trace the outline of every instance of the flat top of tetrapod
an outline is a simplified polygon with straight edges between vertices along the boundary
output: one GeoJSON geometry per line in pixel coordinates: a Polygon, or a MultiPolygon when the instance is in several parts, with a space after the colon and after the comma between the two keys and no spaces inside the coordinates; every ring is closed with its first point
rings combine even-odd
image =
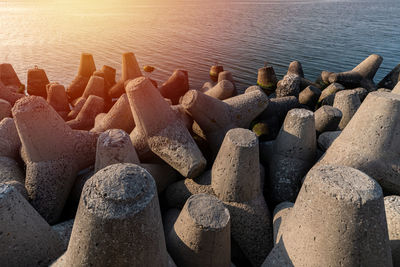
{"type": "Polygon", "coordinates": [[[156,186],[153,177],[143,168],[137,165],[128,163],[110,165],[99,171],[87,181],[82,192],[83,196],[82,199],[87,210],[100,217],[107,218],[122,218],[136,214],[145,209],[156,195],[156,186]]]}
{"type": "Polygon", "coordinates": [[[187,201],[186,205],[188,213],[195,223],[204,229],[212,229],[216,230],[225,228],[230,220],[230,216],[229,212],[225,207],[223,203],[216,197],[208,194],[197,194],[191,196],[187,201]]]}

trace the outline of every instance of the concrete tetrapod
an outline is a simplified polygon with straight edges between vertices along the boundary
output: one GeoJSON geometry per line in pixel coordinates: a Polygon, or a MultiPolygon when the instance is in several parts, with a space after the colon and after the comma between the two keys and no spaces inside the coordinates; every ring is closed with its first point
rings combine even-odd
{"type": "Polygon", "coordinates": [[[230,71],[225,71],[227,70],[220,72],[218,76],[218,82],[220,82],[224,80],[228,80],[229,81],[233,84],[234,88],[234,92],[233,95],[236,96],[238,94],[236,84],[232,74],[230,71]]]}
{"type": "Polygon", "coordinates": [[[102,133],[99,137],[97,142],[96,157],[95,167],[94,171],[96,172],[105,167],[117,163],[132,163],[139,164],[140,162],[137,155],[134,147],[132,143],[128,134],[122,130],[118,129],[111,129],[102,133]]]}
{"type": "Polygon", "coordinates": [[[318,134],[320,134],[327,131],[336,131],[343,116],[342,113],[338,108],[327,105],[324,105],[317,109],[314,114],[315,116],[315,127],[318,134]]]}
{"type": "Polygon", "coordinates": [[[129,81],[130,79],[134,79],[138,77],[142,76],[142,74],[138,63],[134,53],[130,52],[127,52],[122,55],[122,70],[121,79],[115,84],[111,87],[108,93],[109,97],[113,98],[117,98],[121,96],[125,91],[125,82],[129,81]]]}
{"type": "Polygon", "coordinates": [[[297,97],[299,96],[300,88],[301,78],[297,75],[291,73],[286,75],[285,75],[283,79],[277,83],[276,93],[276,97],[278,98],[288,96],[293,96],[297,97]]]}
{"type": "Polygon", "coordinates": [[[86,101],[86,99],[84,98],[79,98],[79,100],[68,114],[67,116],[67,120],[72,120],[76,118],[79,113],[82,109],[86,101]]]}
{"type": "Polygon", "coordinates": [[[397,267],[400,263],[400,207],[400,196],[391,195],[393,196],[386,196],[384,199],[386,217],[389,237],[391,250],[392,253],[393,265],[397,267]]]}
{"type": "Polygon", "coordinates": [[[179,266],[186,266],[201,267],[205,266],[212,267],[231,267],[231,247],[230,232],[230,215],[228,210],[224,207],[223,203],[214,196],[206,194],[198,194],[190,197],[187,201],[173,226],[166,234],[166,241],[168,250],[175,262],[179,266]]]}
{"type": "Polygon", "coordinates": [[[96,69],[93,57],[91,54],[87,53],[82,53],[80,59],[80,65],[79,67],[77,76],[75,78],[71,83],[67,89],[67,94],[69,98],[71,101],[77,98],[81,97],[89,80],[93,73],[96,69]]]}
{"type": "Polygon", "coordinates": [[[219,81],[216,85],[209,89],[203,92],[205,93],[205,94],[221,100],[223,100],[229,98],[233,96],[235,92],[234,86],[230,81],[226,80],[219,81]]]}
{"type": "Polygon", "coordinates": [[[47,102],[65,119],[70,111],[68,100],[68,98],[64,86],[59,84],[51,83],[49,84],[48,84],[46,88],[47,94],[47,102]]]}
{"type": "Polygon", "coordinates": [[[21,195],[13,186],[4,184],[0,188],[0,261],[3,266],[47,266],[63,253],[62,242],[57,233],[53,231],[51,227],[21,195]]]}
{"type": "Polygon", "coordinates": [[[0,156],[8,157],[16,159],[18,159],[19,155],[19,151],[21,146],[21,142],[13,119],[11,118],[6,118],[1,121],[0,122],[0,156]]]}
{"type": "Polygon", "coordinates": [[[105,100],[100,97],[91,94],[85,102],[82,108],[78,114],[75,119],[68,121],[67,124],[69,126],[73,129],[85,130],[89,130],[93,128],[95,121],[95,119],[98,114],[103,112],[104,108],[104,101],[105,100]]]}
{"type": "Polygon", "coordinates": [[[400,80],[400,64],[399,64],[391,70],[377,85],[377,88],[386,88],[392,90],[400,80]]]}
{"type": "Polygon", "coordinates": [[[82,193],[67,252],[64,256],[64,264],[59,264],[63,266],[169,266],[162,222],[155,182],[151,175],[145,169],[133,164],[114,164],[101,170],[86,182],[82,193]]]}
{"type": "Polygon", "coordinates": [[[331,73],[328,78],[330,83],[339,83],[343,85],[348,88],[353,88],[361,86],[366,89],[370,92],[376,90],[376,87],[373,81],[373,79],[383,60],[381,56],[374,54],[372,54],[363,61],[352,70],[350,71],[338,73],[331,73]]]}
{"type": "Polygon", "coordinates": [[[312,86],[309,86],[300,92],[299,97],[299,103],[307,106],[311,109],[314,110],[317,103],[321,95],[321,91],[320,89],[316,87],[311,85],[312,86]]]}
{"type": "Polygon", "coordinates": [[[360,99],[357,93],[352,90],[346,90],[336,93],[334,102],[333,107],[334,107],[340,110],[342,114],[342,117],[338,126],[339,130],[343,130],[356,112],[359,107],[360,107],[361,103],[360,99]]]}
{"type": "Polygon", "coordinates": [[[323,105],[333,105],[334,99],[336,92],[344,90],[345,88],[344,86],[338,83],[333,83],[328,86],[322,91],[318,101],[318,104],[323,105]]]}
{"type": "Polygon", "coordinates": [[[276,91],[275,90],[277,85],[277,80],[274,69],[272,66],[265,66],[265,67],[258,69],[258,72],[257,85],[261,87],[267,95],[269,95],[276,91]]]}
{"type": "Polygon", "coordinates": [[[4,86],[8,87],[13,89],[14,92],[17,92],[21,87],[23,88],[24,86],[20,81],[14,69],[11,64],[7,63],[4,63],[0,64],[0,83],[4,84],[4,86]]]}
{"type": "Polygon", "coordinates": [[[181,120],[177,118],[177,116],[148,78],[140,77],[130,82],[127,86],[126,91],[131,108],[135,123],[139,133],[141,132],[150,150],[157,155],[172,167],[178,171],[185,177],[193,178],[201,174],[204,170],[206,166],[206,161],[193,139],[181,120]]]}
{"type": "Polygon", "coordinates": [[[352,167],[362,171],[378,181],[383,188],[388,192],[400,194],[400,160],[398,156],[400,145],[400,126],[397,122],[397,119],[400,114],[400,95],[383,92],[371,92],[366,98],[347,126],[329,148],[325,154],[317,164],[339,165],[352,167]]]}
{"type": "Polygon", "coordinates": [[[3,99],[0,99],[0,121],[7,117],[11,117],[11,111],[12,107],[10,103],[7,101],[3,99]]]}
{"type": "Polygon", "coordinates": [[[244,253],[254,266],[259,266],[268,254],[272,248],[273,239],[272,234],[271,217],[267,206],[261,191],[260,180],[259,147],[258,141],[256,135],[249,130],[237,128],[228,131],[219,151],[212,168],[212,175],[211,186],[217,197],[224,202],[230,213],[231,217],[231,231],[232,237],[236,242],[244,253]]]}
{"type": "Polygon", "coordinates": [[[128,98],[126,94],[124,93],[113,106],[105,116],[101,119],[99,123],[95,123],[94,128],[90,131],[95,132],[101,132],[105,131],[109,129],[121,129],[128,133],[129,133],[135,128],[135,124],[132,113],[130,107],[128,98]]]}
{"type": "Polygon", "coordinates": [[[20,93],[15,92],[14,90],[8,87],[6,87],[0,80],[0,99],[3,99],[7,101],[13,106],[18,99],[25,97],[25,95],[20,93]]]}
{"type": "Polygon", "coordinates": [[[294,201],[301,186],[301,180],[312,166],[314,162],[316,154],[316,140],[315,121],[313,112],[303,109],[293,109],[288,112],[283,125],[273,145],[273,154],[269,163],[269,173],[270,183],[268,191],[272,201],[278,203],[285,201],[294,201]]]}
{"type": "Polygon", "coordinates": [[[269,102],[268,96],[260,90],[256,90],[227,99],[223,101],[214,98],[204,94],[196,90],[189,90],[182,99],[181,104],[193,118],[197,124],[194,124],[193,129],[195,133],[201,136],[204,135],[209,144],[210,147],[216,155],[228,130],[239,127],[248,128],[251,122],[255,118],[268,106],[269,102]]]}
{"type": "Polygon", "coordinates": [[[31,69],[28,70],[27,77],[27,93],[30,95],[43,96],[41,97],[47,98],[46,85],[50,83],[44,69],[39,69],[36,65],[35,68],[31,69]]]}
{"type": "Polygon", "coordinates": [[[99,76],[93,75],[92,75],[89,80],[87,84],[81,97],[76,99],[71,104],[75,104],[80,100],[78,99],[83,98],[87,99],[90,95],[94,95],[99,97],[103,99],[106,97],[104,87],[104,78],[99,76]]]}
{"type": "Polygon", "coordinates": [[[223,66],[221,65],[214,65],[210,67],[210,69],[209,73],[210,77],[213,82],[217,82],[218,81],[218,77],[219,73],[223,72],[224,70],[223,66]]]}
{"type": "Polygon", "coordinates": [[[306,176],[304,183],[295,203],[280,228],[282,233],[273,250],[268,256],[262,266],[268,267],[275,266],[364,266],[392,266],[392,261],[385,215],[383,195],[382,190],[378,183],[365,174],[353,168],[342,166],[338,167],[332,166],[319,166],[312,169],[306,176]]]}
{"type": "Polygon", "coordinates": [[[188,72],[184,70],[175,70],[171,76],[169,78],[159,89],[160,92],[163,97],[171,100],[172,101],[172,105],[176,105],[180,103],[179,102],[180,97],[184,95],[189,89],[189,83],[188,72]]]}
{"type": "Polygon", "coordinates": [[[30,96],[22,99],[17,102],[12,111],[16,127],[23,146],[27,166],[25,186],[28,192],[31,203],[35,208],[49,223],[53,223],[57,222],[74,181],[78,171],[87,167],[94,163],[97,138],[97,134],[82,131],[72,130],[55,111],[43,98],[35,96],[30,96]]]}

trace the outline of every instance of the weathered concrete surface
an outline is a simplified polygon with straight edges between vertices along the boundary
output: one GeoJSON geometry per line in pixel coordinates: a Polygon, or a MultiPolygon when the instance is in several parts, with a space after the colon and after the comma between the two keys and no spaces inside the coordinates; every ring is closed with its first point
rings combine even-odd
{"type": "Polygon", "coordinates": [[[391,250],[392,253],[393,265],[397,267],[400,263],[400,196],[391,195],[393,196],[386,196],[384,199],[386,217],[389,237],[391,250]]]}
{"type": "Polygon", "coordinates": [[[314,168],[308,173],[301,190],[294,205],[286,216],[284,224],[280,226],[282,234],[273,250],[268,256],[262,266],[392,266],[392,261],[385,215],[382,190],[378,183],[364,173],[349,167],[319,166],[314,168]]]}
{"type": "Polygon", "coordinates": [[[65,257],[65,266],[168,266],[168,256],[166,248],[155,182],[149,173],[139,166],[132,164],[115,164],[102,169],[86,182],[78,209],[69,244],[65,257]]]}
{"type": "Polygon", "coordinates": [[[400,193],[400,160],[398,156],[400,139],[400,125],[396,122],[400,112],[400,96],[392,93],[376,92],[371,92],[366,98],[356,113],[337,139],[333,143],[321,159],[318,164],[340,165],[352,167],[361,170],[379,182],[379,183],[387,192],[400,193]]]}
{"type": "Polygon", "coordinates": [[[214,196],[206,194],[198,194],[192,196],[188,199],[174,225],[166,235],[167,248],[174,260],[178,266],[192,266],[229,267],[231,263],[231,252],[230,248],[231,244],[230,235],[230,215],[228,209],[224,207],[224,204],[214,196]]]}
{"type": "Polygon", "coordinates": [[[54,260],[63,253],[62,242],[59,236],[35,210],[20,194],[12,185],[0,185],[0,258],[2,266],[48,266],[54,260]]]}

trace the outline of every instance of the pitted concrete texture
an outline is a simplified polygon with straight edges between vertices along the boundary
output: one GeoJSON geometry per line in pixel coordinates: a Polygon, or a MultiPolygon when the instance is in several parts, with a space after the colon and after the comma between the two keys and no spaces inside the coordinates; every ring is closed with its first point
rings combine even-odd
{"type": "Polygon", "coordinates": [[[155,182],[151,176],[145,169],[133,164],[114,164],[101,170],[86,182],[83,190],[65,259],[65,266],[168,266],[168,260],[155,182]]]}
{"type": "Polygon", "coordinates": [[[3,119],[8,117],[11,118],[11,108],[12,108],[11,104],[7,101],[3,99],[0,99],[0,121],[4,120],[3,119]]]}
{"type": "Polygon", "coordinates": [[[266,259],[262,266],[392,266],[392,262],[384,208],[382,190],[378,183],[367,175],[355,169],[343,166],[339,167],[325,165],[315,167],[308,173],[297,199],[289,214],[289,218],[280,227],[283,234],[271,253],[266,259]]]}
{"type": "Polygon", "coordinates": [[[288,112],[283,125],[273,146],[273,155],[269,163],[269,174],[270,180],[269,191],[272,201],[279,203],[285,201],[294,201],[301,186],[301,180],[314,163],[316,155],[316,136],[314,115],[313,112],[303,109],[293,109],[288,112]]]}
{"type": "Polygon", "coordinates": [[[101,134],[98,139],[96,153],[95,172],[107,166],[117,163],[133,163],[137,164],[140,163],[138,156],[128,134],[122,130],[118,129],[110,129],[101,134]]]}
{"type": "Polygon", "coordinates": [[[276,96],[277,98],[289,96],[293,96],[297,97],[299,96],[301,79],[298,75],[295,75],[291,73],[286,75],[285,75],[282,80],[278,82],[276,90],[276,96]]]}
{"type": "Polygon", "coordinates": [[[28,160],[35,162],[50,160],[54,160],[58,158],[68,157],[73,158],[78,164],[79,169],[85,168],[94,163],[95,155],[95,151],[98,135],[94,133],[90,133],[83,131],[72,130],[44,99],[35,96],[31,96],[20,100],[13,108],[13,113],[15,124],[23,146],[27,155],[28,160]]]}
{"type": "Polygon", "coordinates": [[[246,129],[237,128],[228,131],[212,167],[212,186],[213,190],[219,199],[229,202],[245,202],[255,198],[261,194],[260,179],[259,148],[257,137],[254,133],[246,129]]]}
{"type": "Polygon", "coordinates": [[[82,108],[76,118],[67,122],[67,126],[68,125],[73,129],[85,130],[89,130],[93,128],[95,121],[95,119],[98,114],[103,112],[105,105],[104,99],[100,97],[94,95],[90,95],[85,102],[82,108]]]}
{"type": "Polygon", "coordinates": [[[75,164],[68,158],[63,159],[59,158],[54,160],[35,162],[28,162],[27,166],[25,186],[27,190],[30,201],[32,205],[43,217],[46,221],[52,224],[56,223],[60,217],[67,199],[76,177],[76,174],[78,170],[75,164]]]}
{"type": "Polygon", "coordinates": [[[0,156],[8,157],[16,159],[18,159],[19,155],[19,151],[21,146],[21,142],[13,119],[11,118],[6,118],[1,121],[0,122],[0,156]]]}
{"type": "Polygon", "coordinates": [[[400,96],[392,93],[376,92],[371,92],[366,98],[352,119],[336,140],[332,144],[325,154],[317,164],[342,165],[359,169],[378,181],[385,191],[395,193],[400,193],[400,159],[396,156],[399,152],[400,134],[400,125],[396,122],[400,112],[400,96]]]}
{"type": "Polygon", "coordinates": [[[137,132],[142,132],[143,139],[132,140],[135,147],[137,143],[145,143],[141,140],[146,140],[148,146],[152,152],[178,171],[185,177],[194,178],[201,174],[204,170],[206,166],[206,161],[193,139],[181,120],[177,118],[175,113],[153,85],[149,79],[142,77],[134,80],[129,83],[126,89],[133,116],[138,129],[137,132]]]}
{"type": "Polygon", "coordinates": [[[339,125],[338,129],[343,130],[361,105],[361,102],[359,97],[357,93],[351,90],[343,90],[345,91],[338,92],[335,96],[333,107],[338,108],[342,113],[342,118],[339,124],[339,125]]]}
{"type": "Polygon", "coordinates": [[[392,253],[393,265],[397,267],[400,263],[400,196],[391,195],[393,196],[386,196],[384,199],[386,217],[389,237],[391,250],[392,253]]]}
{"type": "Polygon", "coordinates": [[[97,132],[101,132],[105,131],[109,129],[121,129],[128,133],[132,131],[135,126],[135,124],[129,104],[129,102],[126,94],[123,94],[104,117],[97,123],[96,121],[94,128],[90,131],[97,132]]]}
{"type": "Polygon", "coordinates": [[[162,192],[171,184],[182,178],[182,176],[174,169],[168,165],[164,163],[162,164],[142,163],[138,165],[144,168],[151,174],[155,181],[156,182],[157,190],[159,194],[162,192]]]}
{"type": "Polygon", "coordinates": [[[231,234],[233,238],[248,259],[249,259],[253,266],[260,266],[273,247],[273,233],[271,221],[271,216],[263,196],[259,195],[258,197],[250,201],[241,203],[233,202],[223,202],[230,212],[231,218],[231,234]]]}
{"type": "Polygon", "coordinates": [[[198,194],[190,197],[187,201],[180,214],[169,233],[167,233],[167,248],[176,263],[180,266],[223,266],[230,267],[230,215],[228,209],[225,208],[223,203],[215,197],[207,194],[198,194]]]}
{"type": "Polygon", "coordinates": [[[341,133],[343,131],[329,131],[321,134],[318,138],[318,146],[322,151],[326,151],[336,139],[341,133]]]}
{"type": "Polygon", "coordinates": [[[53,231],[47,223],[23,197],[18,192],[12,185],[0,185],[0,256],[1,264],[5,266],[48,266],[54,260],[62,254],[62,242],[57,233],[53,231]]]}
{"type": "Polygon", "coordinates": [[[57,232],[59,236],[62,241],[63,245],[63,251],[66,251],[67,249],[71,234],[74,222],[74,221],[72,218],[71,220],[65,221],[58,224],[52,226],[52,229],[56,232],[57,232]]]}
{"type": "Polygon", "coordinates": [[[322,105],[319,109],[315,111],[315,126],[316,130],[318,133],[322,133],[328,131],[335,131],[337,130],[343,116],[342,112],[338,108],[327,105],[322,105]]]}
{"type": "Polygon", "coordinates": [[[13,114],[19,135],[24,148],[24,157],[27,167],[27,171],[25,184],[32,204],[49,223],[53,223],[57,222],[69,193],[74,182],[77,172],[93,164],[95,159],[95,153],[97,138],[97,134],[81,131],[72,130],[55,111],[42,97],[31,96],[20,100],[13,108],[13,114]]]}
{"type": "Polygon", "coordinates": [[[19,182],[22,184],[26,183],[25,182],[25,175],[23,171],[19,165],[14,159],[7,157],[1,157],[0,155],[0,183],[3,183],[11,181],[15,181],[19,182]]]}

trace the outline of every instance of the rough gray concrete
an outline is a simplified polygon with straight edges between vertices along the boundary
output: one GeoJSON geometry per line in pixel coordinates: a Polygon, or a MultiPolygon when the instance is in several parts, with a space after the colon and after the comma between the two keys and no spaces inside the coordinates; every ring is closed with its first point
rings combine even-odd
{"type": "Polygon", "coordinates": [[[198,194],[190,197],[184,206],[174,225],[166,235],[167,248],[175,262],[179,266],[192,266],[229,267],[231,263],[231,258],[230,221],[230,215],[228,209],[224,207],[223,202],[219,200],[214,196],[206,194],[198,194]]]}
{"type": "Polygon", "coordinates": [[[6,118],[1,121],[0,122],[0,156],[8,157],[16,159],[20,158],[19,157],[19,152],[21,145],[21,143],[20,138],[13,119],[11,118],[6,118]]]}
{"type": "Polygon", "coordinates": [[[155,182],[151,176],[145,169],[133,164],[115,164],[102,169],[86,182],[83,190],[65,259],[65,266],[168,266],[168,257],[165,242],[155,182]]]}
{"type": "Polygon", "coordinates": [[[128,99],[126,94],[123,94],[108,112],[98,123],[96,121],[94,128],[90,131],[97,132],[101,132],[105,131],[109,129],[119,129],[123,130],[128,133],[132,131],[135,126],[135,123],[130,108],[128,99]]]}
{"type": "Polygon", "coordinates": [[[27,201],[20,194],[12,185],[0,185],[0,255],[1,265],[6,266],[47,266],[63,253],[62,241],[58,235],[27,201]]]}
{"type": "Polygon", "coordinates": [[[277,98],[289,96],[293,96],[298,97],[300,92],[300,86],[301,80],[299,76],[291,73],[286,75],[285,75],[283,79],[277,83],[276,94],[277,98]]]}
{"type": "Polygon", "coordinates": [[[357,111],[361,104],[361,103],[360,99],[357,93],[351,90],[345,90],[340,92],[336,93],[334,102],[333,106],[341,111],[342,115],[338,128],[341,130],[343,130],[357,111]]]}
{"type": "Polygon", "coordinates": [[[122,130],[118,129],[112,129],[104,132],[100,135],[97,142],[96,157],[95,168],[95,172],[107,166],[117,163],[132,163],[136,164],[140,163],[138,156],[128,134],[122,130]]]}
{"type": "Polygon", "coordinates": [[[397,120],[400,110],[400,96],[392,93],[378,92],[371,92],[366,98],[356,113],[346,127],[339,136],[333,143],[321,159],[318,164],[340,165],[352,167],[360,170],[377,180],[385,191],[400,194],[400,159],[398,158],[400,129],[397,120]]]}
{"type": "Polygon", "coordinates": [[[400,196],[391,195],[393,196],[386,196],[384,199],[385,210],[388,230],[389,237],[391,250],[392,253],[393,265],[397,267],[400,263],[400,196]]]}
{"type": "Polygon", "coordinates": [[[336,139],[341,133],[343,131],[328,131],[319,135],[318,140],[317,139],[318,146],[322,151],[326,151],[336,139]]]}
{"type": "MultiPolygon", "coordinates": [[[[204,170],[206,166],[206,161],[193,139],[181,120],[179,119],[166,101],[162,97],[158,91],[147,78],[142,77],[134,80],[129,83],[126,89],[132,112],[137,128],[141,131],[143,136],[152,152],[154,153],[178,171],[185,177],[193,178],[201,174],[204,170]]],[[[135,147],[137,142],[132,140],[135,147]]]]}
{"type": "Polygon", "coordinates": [[[294,205],[289,212],[288,217],[280,227],[282,234],[277,244],[261,266],[392,266],[392,261],[386,222],[382,189],[377,182],[365,174],[355,169],[347,167],[320,166],[314,168],[308,173],[301,190],[294,205]]]}
{"type": "Polygon", "coordinates": [[[340,109],[328,105],[324,105],[317,109],[314,114],[315,116],[315,127],[318,134],[320,134],[329,131],[336,131],[343,116],[343,115],[340,109]]]}
{"type": "Polygon", "coordinates": [[[269,196],[273,202],[278,203],[285,201],[294,201],[300,188],[302,178],[313,164],[316,156],[316,135],[314,115],[313,112],[303,109],[291,109],[288,113],[277,138],[274,143],[273,151],[273,155],[269,163],[269,177],[270,181],[269,190],[269,196]]]}
{"type": "Polygon", "coordinates": [[[72,130],[57,113],[43,98],[34,96],[24,98],[17,102],[12,111],[16,127],[24,149],[24,156],[27,167],[25,184],[32,204],[49,223],[53,223],[57,222],[74,181],[78,171],[87,167],[94,163],[97,138],[97,134],[82,131],[72,130]]]}

